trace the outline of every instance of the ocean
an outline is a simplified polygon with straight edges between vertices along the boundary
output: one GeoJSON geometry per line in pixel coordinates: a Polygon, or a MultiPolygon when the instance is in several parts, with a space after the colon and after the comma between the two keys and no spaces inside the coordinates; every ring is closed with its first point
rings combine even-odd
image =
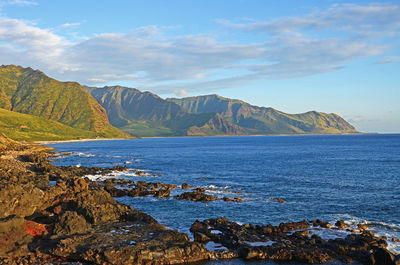
{"type": "MultiPolygon", "coordinates": [[[[219,217],[226,217],[239,223],[270,224],[276,225],[283,222],[319,219],[333,223],[337,220],[344,220],[352,224],[365,223],[376,234],[387,236],[390,250],[400,253],[400,243],[391,242],[392,237],[400,238],[400,134],[364,135],[331,135],[208,137],[152,138],[125,140],[111,140],[49,144],[60,152],[72,152],[71,156],[62,156],[53,162],[58,165],[110,167],[123,164],[132,169],[140,169],[159,176],[136,176],[133,172],[115,173],[112,177],[176,184],[180,186],[184,181],[190,185],[213,189],[209,194],[220,196],[235,197],[240,196],[244,201],[240,203],[217,201],[205,203],[179,200],[173,198],[129,197],[116,198],[121,202],[132,206],[149,214],[166,226],[188,233],[193,221],[219,217]],[[275,198],[281,198],[286,202],[278,203],[275,198]]],[[[221,261],[213,264],[238,264],[244,261],[221,261]]],[[[179,194],[183,191],[178,187],[171,195],[179,194]]]]}

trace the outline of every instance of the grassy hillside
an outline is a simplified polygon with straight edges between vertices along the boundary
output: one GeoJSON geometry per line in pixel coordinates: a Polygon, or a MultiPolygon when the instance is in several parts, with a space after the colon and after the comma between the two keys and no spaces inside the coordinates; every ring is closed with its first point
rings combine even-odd
{"type": "Polygon", "coordinates": [[[31,115],[18,113],[0,108],[0,132],[12,139],[17,140],[37,141],[38,140],[60,140],[86,138],[94,138],[99,135],[97,133],[85,130],[73,128],[55,121],[47,120],[43,118],[31,115]]]}
{"type": "Polygon", "coordinates": [[[127,135],[110,126],[106,111],[97,102],[82,86],[75,82],[60,82],[54,79],[48,77],[43,73],[37,70],[11,65],[6,66],[0,66],[0,108],[41,117],[47,120],[57,121],[74,128],[85,130],[114,137],[122,137],[127,135]]]}

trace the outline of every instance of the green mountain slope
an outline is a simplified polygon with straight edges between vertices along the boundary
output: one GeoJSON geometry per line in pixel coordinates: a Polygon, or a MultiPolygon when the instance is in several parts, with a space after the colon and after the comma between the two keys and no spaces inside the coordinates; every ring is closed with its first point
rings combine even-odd
{"type": "Polygon", "coordinates": [[[60,82],[54,79],[50,78],[40,71],[13,65],[3,66],[0,66],[0,108],[41,117],[47,120],[57,121],[61,123],[77,129],[87,130],[106,137],[124,137],[126,134],[111,126],[108,120],[107,113],[87,91],[82,86],[75,82],[60,82]]]}
{"type": "Polygon", "coordinates": [[[329,114],[313,111],[300,114],[289,114],[278,111],[272,108],[258,107],[239,100],[225,98],[217,95],[208,95],[206,96],[191,97],[179,99],[170,98],[166,100],[178,104],[188,112],[194,114],[209,112],[215,112],[219,114],[226,120],[240,127],[249,134],[284,134],[329,133],[356,133],[356,129],[337,114],[329,114]]]}
{"type": "Polygon", "coordinates": [[[135,136],[171,136],[194,135],[197,130],[198,134],[195,135],[214,135],[237,134],[236,127],[227,121],[220,121],[224,119],[215,113],[189,114],[183,108],[172,102],[167,101],[154,94],[147,92],[142,92],[136,89],[117,86],[99,88],[85,87],[92,95],[107,111],[111,124],[135,136]],[[226,126],[221,126],[222,122],[226,126]]]}
{"type": "Polygon", "coordinates": [[[96,137],[98,133],[85,130],[73,128],[55,121],[49,120],[39,117],[27,114],[23,114],[16,112],[6,110],[0,108],[0,132],[12,139],[17,140],[37,141],[44,140],[64,140],[69,139],[92,138],[96,137]]]}
{"type": "Polygon", "coordinates": [[[107,128],[109,125],[106,112],[84,88],[77,83],[73,82],[60,82],[54,79],[48,77],[42,72],[28,68],[24,68],[17,66],[10,65],[0,67],[0,107],[10,110],[42,117],[46,119],[58,121],[72,127],[99,132],[107,128]]]}

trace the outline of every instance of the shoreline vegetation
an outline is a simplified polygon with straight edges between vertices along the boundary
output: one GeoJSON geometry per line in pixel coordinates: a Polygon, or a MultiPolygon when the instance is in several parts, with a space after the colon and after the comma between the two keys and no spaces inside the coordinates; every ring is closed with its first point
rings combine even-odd
{"type": "MultiPolygon", "coordinates": [[[[92,180],[84,176],[93,175],[106,175],[116,171],[130,170],[125,167],[103,168],[53,166],[49,161],[53,155],[52,148],[37,144],[21,143],[0,135],[0,264],[51,264],[79,262],[86,264],[174,264],[219,259],[241,258],[251,260],[268,260],[283,262],[317,264],[333,261],[339,261],[347,263],[357,262],[368,265],[399,265],[400,256],[387,250],[387,239],[373,234],[366,225],[360,224],[356,227],[351,227],[342,220],[332,224],[319,220],[292,222],[283,222],[278,226],[268,225],[239,224],[224,218],[195,221],[190,230],[195,240],[190,240],[188,235],[168,228],[159,223],[150,215],[118,202],[112,197],[129,196],[141,196],[170,197],[170,191],[178,185],[120,179],[92,180]],[[322,231],[334,231],[346,234],[344,238],[325,239],[318,235],[322,231]],[[215,249],[210,248],[209,244],[221,246],[215,249]]],[[[182,183],[181,187],[184,192],[172,199],[182,199],[198,201],[222,200],[226,203],[246,203],[238,198],[221,198],[204,194],[205,190],[182,183]]],[[[145,172],[136,171],[137,176],[142,176],[145,172]]]]}

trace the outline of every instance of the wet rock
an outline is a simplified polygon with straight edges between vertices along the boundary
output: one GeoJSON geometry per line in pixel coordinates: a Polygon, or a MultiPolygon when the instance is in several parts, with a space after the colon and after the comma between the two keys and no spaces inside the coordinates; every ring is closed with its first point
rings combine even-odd
{"type": "Polygon", "coordinates": [[[127,191],[125,190],[120,189],[116,188],[115,187],[110,185],[107,185],[103,188],[113,197],[120,197],[127,196],[127,191]]]}
{"type": "Polygon", "coordinates": [[[279,197],[277,198],[272,198],[272,200],[278,202],[278,203],[282,203],[287,202],[285,200],[279,197]]]}
{"type": "Polygon", "coordinates": [[[219,200],[219,198],[215,196],[209,195],[202,192],[196,191],[192,192],[186,192],[179,195],[174,198],[176,198],[182,200],[201,201],[210,201],[219,200]]]}
{"type": "Polygon", "coordinates": [[[335,226],[339,228],[340,229],[344,229],[350,226],[348,225],[350,224],[345,223],[344,220],[338,220],[335,224],[335,226]]]}
{"type": "Polygon", "coordinates": [[[357,224],[358,229],[362,231],[365,230],[369,229],[367,228],[369,227],[365,224],[357,224]]]}
{"type": "Polygon", "coordinates": [[[381,248],[378,248],[374,250],[370,257],[370,263],[373,265],[400,265],[400,255],[397,255],[397,256],[385,249],[381,248]]]}
{"type": "Polygon", "coordinates": [[[400,239],[395,237],[393,237],[392,240],[392,242],[400,242],[400,239]]]}
{"type": "Polygon", "coordinates": [[[232,199],[228,197],[223,197],[222,200],[228,202],[241,202],[244,200],[240,197],[236,197],[232,199]]]}
{"type": "Polygon", "coordinates": [[[182,189],[188,189],[193,187],[187,184],[188,183],[183,183],[181,186],[182,189]]]}
{"type": "Polygon", "coordinates": [[[156,191],[154,195],[154,197],[169,197],[170,195],[170,190],[168,189],[161,189],[157,191],[156,191]]]}
{"type": "Polygon", "coordinates": [[[209,219],[202,222],[196,221],[192,226],[190,230],[194,236],[194,241],[205,243],[210,241],[221,244],[232,252],[238,253],[239,257],[247,259],[266,259],[275,261],[286,262],[317,264],[334,260],[349,261],[356,261],[365,264],[369,264],[369,260],[377,260],[383,257],[390,258],[391,262],[396,261],[398,257],[386,250],[387,244],[386,240],[382,237],[378,237],[367,231],[361,234],[351,234],[344,238],[340,238],[325,240],[316,234],[312,234],[312,229],[324,229],[325,233],[330,229],[335,232],[337,228],[326,228],[326,222],[320,220],[312,221],[313,227],[306,221],[287,223],[282,223],[278,226],[268,225],[264,226],[248,224],[240,225],[225,218],[220,218],[216,219],[209,219]],[[322,228],[312,228],[317,226],[322,228]]]}

